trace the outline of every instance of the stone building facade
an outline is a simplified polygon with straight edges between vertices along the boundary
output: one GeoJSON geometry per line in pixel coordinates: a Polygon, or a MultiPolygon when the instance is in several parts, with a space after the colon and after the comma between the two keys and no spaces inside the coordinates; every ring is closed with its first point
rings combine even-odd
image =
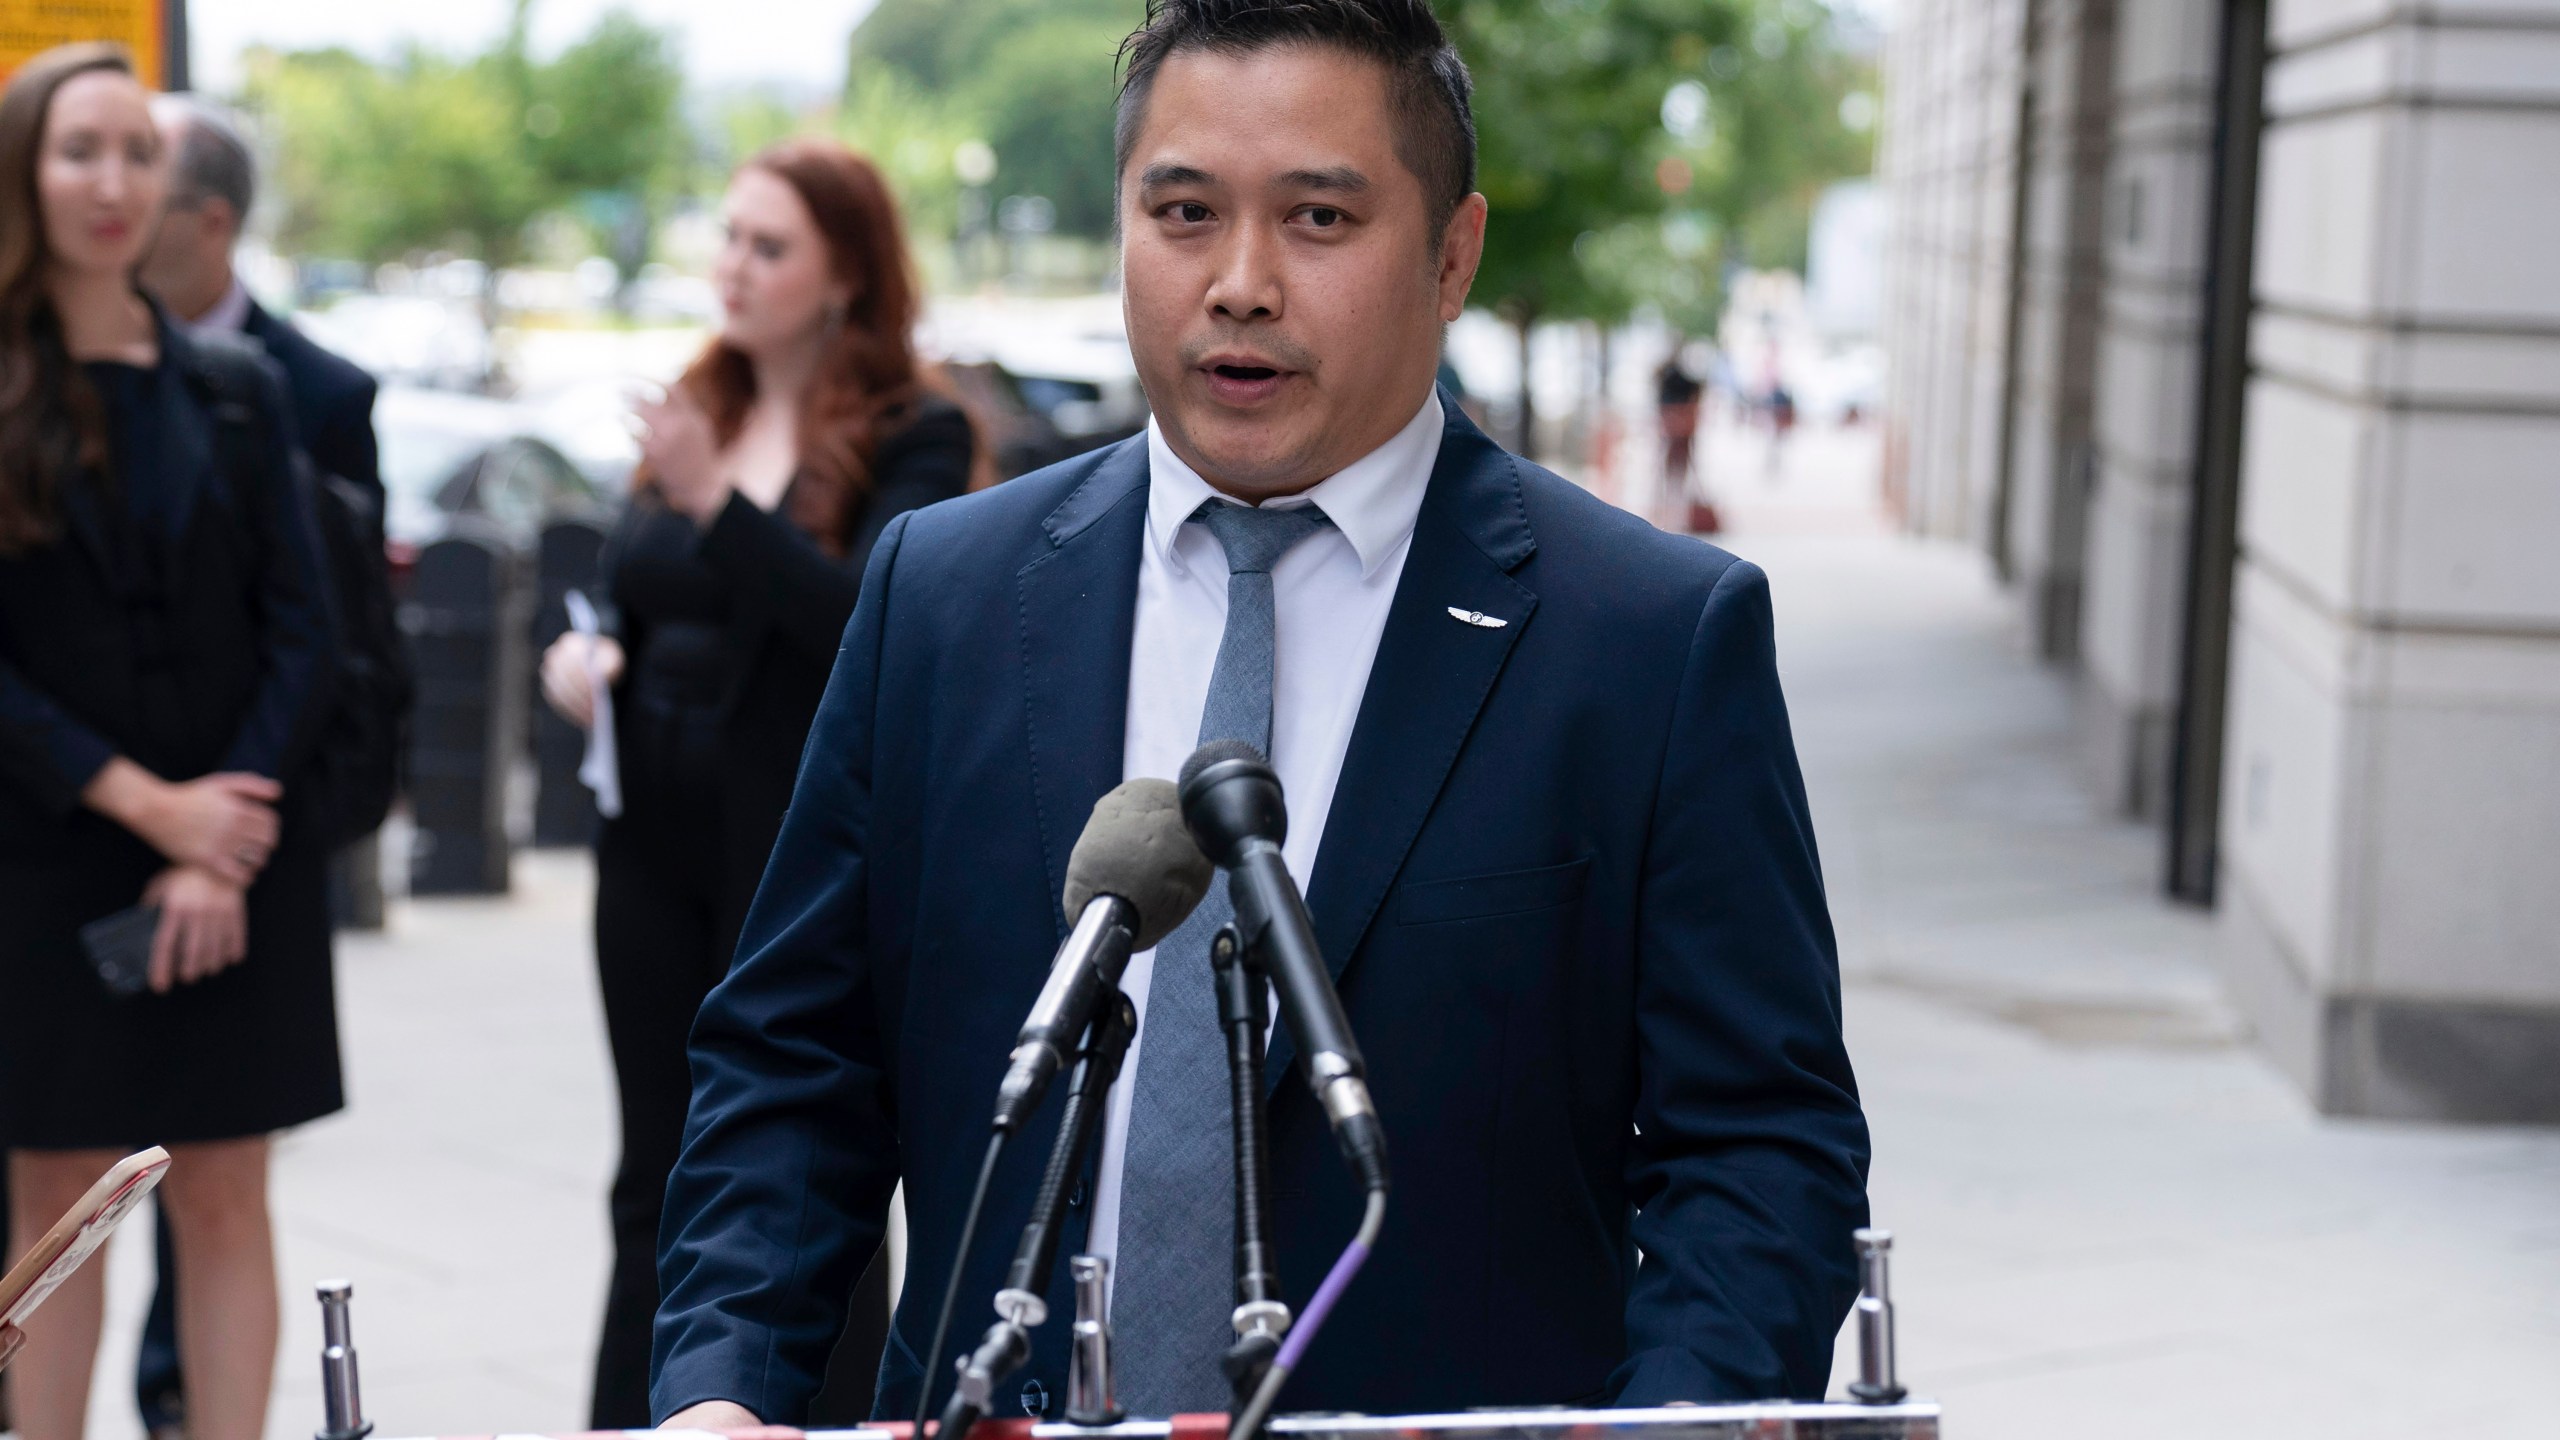
{"type": "Polygon", "coordinates": [[[2229,984],[2268,1048],[2325,1111],[2419,1117],[2560,1120],[2560,404],[2560,0],[1902,0],[1889,45],[1885,177],[1894,207],[1887,490],[1911,528],[1980,545],[2015,591],[2040,654],[2077,672],[2090,781],[2110,804],[2162,827],[2164,886],[2220,914],[2229,984]]]}

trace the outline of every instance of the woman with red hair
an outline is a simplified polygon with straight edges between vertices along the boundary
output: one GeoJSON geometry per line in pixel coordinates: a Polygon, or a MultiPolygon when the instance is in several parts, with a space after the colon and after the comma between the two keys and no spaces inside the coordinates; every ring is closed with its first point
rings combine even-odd
{"type": "Polygon", "coordinates": [[[919,304],[894,200],[875,166],[836,143],[805,138],[767,148],[734,174],[724,202],[727,238],[714,272],[724,317],[717,335],[661,403],[642,407],[646,430],[631,508],[604,557],[611,634],[592,641],[571,632],[544,655],[543,686],[552,708],[582,727],[594,723],[593,684],[612,686],[624,811],[601,828],[594,935],[621,1107],[623,1151],[610,1198],[616,1252],[594,1383],[594,1428],[645,1428],[659,1214],[690,1098],[686,1036],[705,993],[724,975],[790,796],[797,764],[875,541],[890,518],[969,489],[978,453],[970,422],[911,344],[919,304]]]}

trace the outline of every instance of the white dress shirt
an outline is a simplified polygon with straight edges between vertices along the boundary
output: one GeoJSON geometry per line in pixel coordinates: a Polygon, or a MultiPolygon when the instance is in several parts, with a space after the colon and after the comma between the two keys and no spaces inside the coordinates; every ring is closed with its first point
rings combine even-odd
{"type": "MultiPolygon", "coordinates": [[[[1441,440],[1445,416],[1435,389],[1412,420],[1385,444],[1301,494],[1269,502],[1275,506],[1317,504],[1333,522],[1290,549],[1273,567],[1276,647],[1271,762],[1282,780],[1289,816],[1284,862],[1301,889],[1309,882],[1345,756],[1441,440]]],[[[1173,452],[1152,420],[1148,426],[1149,494],[1136,597],[1124,748],[1124,777],[1174,777],[1198,744],[1201,720],[1226,619],[1228,571],[1224,550],[1205,527],[1185,523],[1203,502],[1223,498],[1173,452]]],[[[1154,951],[1132,956],[1121,983],[1142,1019],[1107,1108],[1087,1253],[1115,1258],[1133,1079],[1140,1080],[1154,951]]]]}
{"type": "Polygon", "coordinates": [[[252,304],[251,296],[236,274],[230,286],[206,313],[192,320],[180,320],[181,327],[192,334],[238,334],[243,332],[252,304]]]}

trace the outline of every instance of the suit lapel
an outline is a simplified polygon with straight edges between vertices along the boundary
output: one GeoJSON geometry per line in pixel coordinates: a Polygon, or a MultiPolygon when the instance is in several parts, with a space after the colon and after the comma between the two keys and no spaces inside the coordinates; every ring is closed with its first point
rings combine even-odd
{"type": "Polygon", "coordinates": [[[1052,903],[1063,892],[1067,858],[1096,801],[1122,779],[1128,687],[1138,571],[1146,508],[1147,450],[1141,437],[1105,453],[1082,482],[1042,523],[1050,547],[1017,572],[1021,669],[1035,799],[1052,903]]]}
{"type": "MultiPolygon", "coordinates": [[[[1356,721],[1309,885],[1309,911],[1327,964],[1338,984],[1439,795],[1485,701],[1537,606],[1537,596],[1511,575],[1536,548],[1525,515],[1516,462],[1467,420],[1452,397],[1442,396],[1448,425],[1356,721]],[[1451,615],[1452,608],[1507,622],[1499,626],[1472,624],[1451,615]]],[[[1267,1083],[1276,1085],[1296,1054],[1285,1024],[1275,1029],[1266,1070],[1267,1083]]]]}

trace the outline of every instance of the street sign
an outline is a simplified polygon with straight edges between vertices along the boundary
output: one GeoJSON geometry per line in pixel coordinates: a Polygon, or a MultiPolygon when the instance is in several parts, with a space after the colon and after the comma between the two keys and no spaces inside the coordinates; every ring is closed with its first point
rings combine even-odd
{"type": "Polygon", "coordinates": [[[19,66],[41,52],[63,44],[103,40],[122,44],[132,53],[137,72],[145,83],[165,87],[184,78],[168,73],[172,49],[168,41],[171,0],[0,0],[0,84],[19,66]]]}

